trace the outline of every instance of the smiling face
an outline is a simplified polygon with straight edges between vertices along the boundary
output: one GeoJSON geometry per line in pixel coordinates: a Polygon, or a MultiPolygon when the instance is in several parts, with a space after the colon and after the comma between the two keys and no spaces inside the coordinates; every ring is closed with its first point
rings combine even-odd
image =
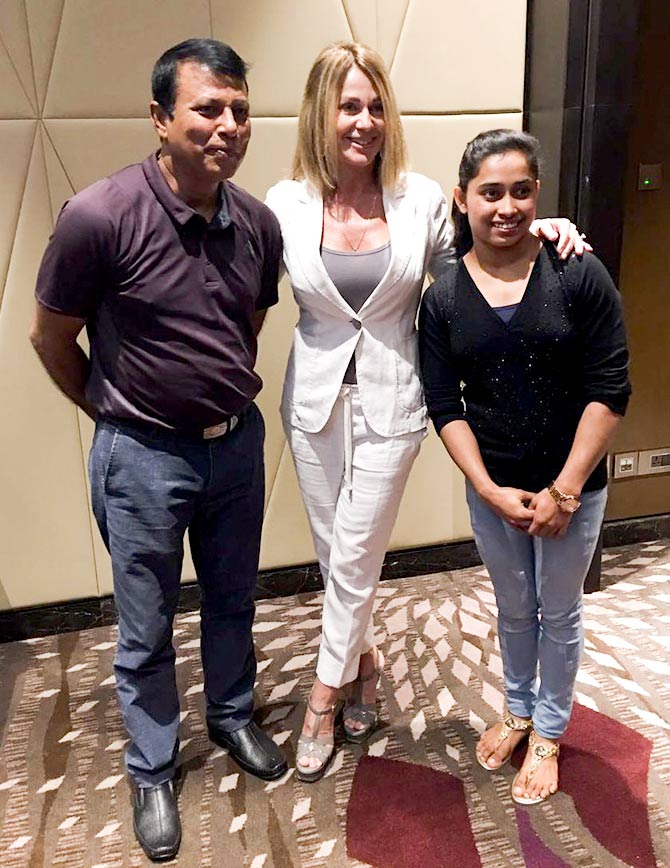
{"type": "Polygon", "coordinates": [[[535,218],[540,183],[531,170],[525,155],[519,151],[514,150],[489,156],[481,162],[477,175],[470,180],[465,193],[458,186],[453,193],[459,210],[468,217],[474,241],[498,247],[510,247],[526,237],[531,223],[535,218]]]}
{"type": "Polygon", "coordinates": [[[175,105],[171,117],[154,101],[151,108],[154,125],[161,139],[162,155],[170,161],[172,171],[190,184],[203,187],[214,186],[233,175],[245,155],[251,132],[248,96],[244,82],[225,76],[218,76],[198,63],[187,61],[179,64],[177,76],[175,105]]]}
{"type": "Polygon", "coordinates": [[[385,124],[382,100],[375,90],[370,80],[357,65],[353,65],[349,71],[344,81],[337,107],[336,124],[337,155],[339,168],[354,168],[366,169],[373,166],[376,157],[380,153],[384,143],[385,124]]]}

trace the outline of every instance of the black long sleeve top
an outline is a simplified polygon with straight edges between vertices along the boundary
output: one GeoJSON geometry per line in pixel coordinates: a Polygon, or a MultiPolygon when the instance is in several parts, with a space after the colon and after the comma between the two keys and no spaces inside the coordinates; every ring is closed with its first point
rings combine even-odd
{"type": "MultiPolygon", "coordinates": [[[[589,402],[600,402],[623,416],[631,390],[628,375],[628,355],[619,294],[603,264],[591,253],[562,263],[546,246],[539,253],[522,300],[510,321],[506,325],[477,288],[461,259],[452,265],[425,293],[420,310],[419,331],[421,365],[428,410],[437,432],[454,419],[466,419],[476,438],[488,473],[496,484],[539,491],[557,477],[568,456],[582,412],[589,402]]],[[[597,490],[606,484],[606,465],[603,457],[587,481],[583,491],[597,490]]]]}

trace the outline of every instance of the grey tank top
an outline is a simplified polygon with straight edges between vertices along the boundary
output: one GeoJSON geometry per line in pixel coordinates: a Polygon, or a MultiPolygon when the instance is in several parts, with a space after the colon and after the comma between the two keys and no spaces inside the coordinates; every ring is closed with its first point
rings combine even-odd
{"type": "MultiPolygon", "coordinates": [[[[321,253],[324,266],[331,280],[341,295],[353,310],[358,312],[386,273],[391,258],[391,246],[390,241],[384,245],[371,251],[355,252],[345,252],[335,251],[322,247],[321,253]]],[[[353,354],[343,378],[343,383],[356,384],[355,356],[353,354]]]]}

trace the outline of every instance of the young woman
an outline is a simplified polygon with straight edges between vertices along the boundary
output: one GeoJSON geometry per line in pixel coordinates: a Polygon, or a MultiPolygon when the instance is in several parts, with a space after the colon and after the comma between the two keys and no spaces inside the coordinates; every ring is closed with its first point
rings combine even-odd
{"type": "Polygon", "coordinates": [[[506,764],[518,742],[530,735],[526,759],[512,786],[513,799],[525,805],[540,802],[558,789],[558,741],[568,724],[583,641],[581,618],[582,587],[598,538],[606,501],[605,449],[628,402],[627,350],[619,296],[605,268],[593,254],[563,263],[530,232],[540,187],[538,141],[528,134],[496,129],[476,137],[465,149],[454,194],[459,258],[425,294],[420,313],[420,340],[423,377],[429,413],[450,455],[467,477],[467,497],[476,543],[496,591],[507,709],[501,720],[485,732],[477,745],[477,760],[492,771],[506,764]]]}
{"type": "MultiPolygon", "coordinates": [[[[378,54],[362,44],[344,43],[326,48],[317,58],[309,74],[300,116],[293,179],[274,185],[265,200],[280,220],[284,245],[284,261],[300,311],[284,387],[282,414],[325,585],[322,639],[314,684],[297,753],[297,775],[306,782],[320,779],[333,752],[334,715],[341,686],[353,683],[344,712],[345,736],[352,741],[364,741],[376,724],[375,691],[384,656],[374,647],[371,614],[383,559],[408,475],[426,431],[426,412],[419,374],[415,318],[426,270],[436,275],[447,267],[453,236],[446,200],[437,182],[408,171],[402,126],[387,72],[378,54]]],[[[564,220],[558,249],[582,245],[574,228],[564,220]]],[[[549,221],[543,230],[553,238],[558,235],[549,221]]]]}

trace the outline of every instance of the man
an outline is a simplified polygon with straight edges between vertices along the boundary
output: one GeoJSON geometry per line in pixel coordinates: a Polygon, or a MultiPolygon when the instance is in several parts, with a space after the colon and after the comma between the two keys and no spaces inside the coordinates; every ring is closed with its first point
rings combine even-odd
{"type": "Polygon", "coordinates": [[[281,242],[278,224],[268,208],[228,181],[244,157],[250,135],[246,65],[230,47],[214,40],[193,38],[170,49],[157,61],[152,76],[151,119],[160,139],[161,151],[88,187],[64,204],[37,279],[37,307],[30,338],[47,370],[60,389],[98,423],[89,462],[94,513],[112,559],[120,636],[115,664],[118,698],[131,741],[125,758],[133,787],[134,827],[139,842],[151,860],[169,859],[178,852],[181,834],[174,784],[179,708],[172,641],[172,623],[178,598],[184,534],[187,529],[202,595],[201,642],[209,735],[246,771],[268,781],[281,777],[288,767],[278,747],[252,720],[255,659],[251,632],[263,505],[263,421],[253,401],[262,383],[254,372],[258,334],[267,308],[276,303],[281,242]],[[84,325],[90,338],[90,360],[76,342],[84,325]]]}

